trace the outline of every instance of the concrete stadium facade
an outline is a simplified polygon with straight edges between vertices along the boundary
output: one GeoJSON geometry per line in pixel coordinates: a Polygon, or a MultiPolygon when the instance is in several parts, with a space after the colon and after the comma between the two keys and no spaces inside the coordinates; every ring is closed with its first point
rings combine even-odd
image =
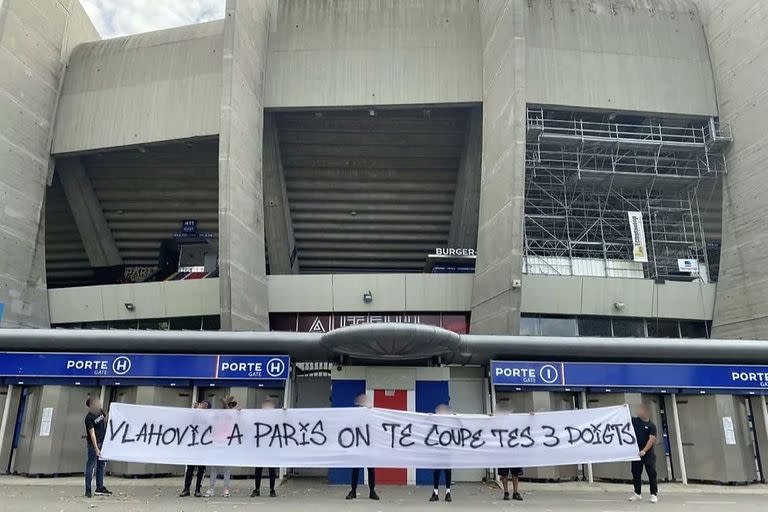
{"type": "MultiPolygon", "coordinates": [[[[4,208],[0,221],[0,327],[16,328],[78,327],[179,329],[200,328],[233,331],[298,330],[327,329],[384,315],[464,315],[463,333],[768,339],[768,296],[765,292],[768,228],[762,221],[766,182],[761,173],[768,148],[768,95],[761,77],[768,64],[765,2],[712,0],[368,0],[227,0],[224,20],[101,41],[77,0],[6,0],[0,3],[0,195],[4,208]],[[157,248],[189,219],[211,239],[216,270],[202,279],[130,280],[127,272],[155,272],[164,250],[157,248]],[[425,273],[427,255],[442,247],[477,250],[474,273],[425,273]],[[650,258],[633,260],[629,211],[642,212],[650,258]],[[676,269],[680,261],[695,261],[696,273],[676,269]]],[[[768,439],[735,446],[716,443],[706,456],[686,453],[689,467],[701,468],[700,481],[754,482],[754,444],[768,439]]],[[[746,417],[741,409],[765,407],[765,398],[712,395],[679,402],[690,418],[746,417]]],[[[570,397],[534,390],[506,397],[518,409],[566,408],[570,397]]],[[[451,396],[468,393],[458,382],[482,390],[483,368],[450,368],[451,396]]],[[[567,479],[576,475],[576,468],[541,468],[528,473],[536,479],[567,479]]],[[[642,393],[624,392],[590,397],[590,404],[637,402],[642,393]]],[[[130,399],[163,404],[168,390],[147,386],[130,399]]],[[[683,426],[684,434],[702,440],[718,428],[683,426]]],[[[46,400],[63,400],[67,388],[47,385],[46,400]]],[[[619,466],[604,465],[594,476],[619,479],[619,466]]],[[[675,397],[650,397],[669,410],[679,407],[675,397]]],[[[42,447],[28,459],[49,454],[42,447]]]]}

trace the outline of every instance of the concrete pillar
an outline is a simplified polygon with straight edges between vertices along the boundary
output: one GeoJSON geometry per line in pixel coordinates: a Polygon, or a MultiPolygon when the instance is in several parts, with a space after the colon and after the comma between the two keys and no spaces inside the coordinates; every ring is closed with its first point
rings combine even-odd
{"type": "Polygon", "coordinates": [[[456,192],[451,221],[448,244],[450,247],[471,248],[477,248],[477,237],[482,156],[482,107],[473,107],[467,120],[466,133],[463,152],[458,173],[456,192]]]}
{"type": "Polygon", "coordinates": [[[58,160],[56,168],[57,176],[60,181],[90,263],[92,267],[109,267],[122,265],[123,261],[103,212],[101,205],[94,191],[82,159],[77,157],[58,160]]]}
{"type": "Polygon", "coordinates": [[[526,47],[525,30],[528,3],[524,0],[505,0],[479,3],[483,56],[483,145],[477,249],[478,253],[471,305],[471,332],[479,334],[515,334],[519,333],[523,238],[523,217],[526,135],[526,47]]]}
{"type": "Polygon", "coordinates": [[[295,241],[290,210],[287,195],[277,129],[274,114],[264,114],[264,154],[263,158],[264,174],[264,205],[265,235],[269,259],[270,273],[274,275],[298,273],[299,266],[295,248],[295,241]]]}
{"type": "Polygon", "coordinates": [[[2,327],[49,327],[45,267],[45,244],[44,203],[46,187],[50,177],[51,128],[53,124],[60,82],[71,49],[81,42],[100,39],[79,2],[36,1],[6,0],[0,3],[0,50],[3,79],[0,85],[0,156],[0,201],[6,214],[0,216],[0,301],[4,305],[2,327]]]}
{"type": "Polygon", "coordinates": [[[270,1],[266,0],[227,0],[225,12],[221,116],[219,143],[219,248],[221,323],[221,330],[267,330],[269,325],[265,257],[262,158],[263,132],[263,79],[266,69],[270,1]]]}
{"type": "Polygon", "coordinates": [[[665,402],[669,406],[666,408],[668,416],[667,418],[671,449],[671,459],[673,467],[673,471],[676,477],[675,480],[679,481],[686,485],[688,484],[687,467],[684,455],[684,448],[680,425],[680,416],[678,406],[677,397],[676,393],[669,396],[665,396],[665,402]]]}
{"type": "Polygon", "coordinates": [[[764,62],[768,57],[768,45],[754,43],[765,39],[765,18],[768,14],[768,3],[762,0],[744,0],[737,2],[725,0],[697,0],[702,19],[716,84],[720,119],[731,124],[734,140],[726,154],[728,173],[723,180],[722,246],[719,276],[713,322],[713,337],[722,338],[766,339],[768,331],[768,302],[765,291],[766,280],[763,267],[755,262],[764,262],[768,249],[768,224],[761,222],[765,211],[765,203],[762,199],[768,192],[768,184],[761,171],[763,164],[768,158],[768,119],[764,114],[768,108],[768,83],[761,78],[760,66],[739,65],[745,62],[764,62]]]}
{"type": "Polygon", "coordinates": [[[9,384],[0,393],[0,473],[5,473],[8,462],[10,458],[12,442],[15,424],[16,414],[18,410],[19,399],[21,394],[21,388],[9,384]]]}

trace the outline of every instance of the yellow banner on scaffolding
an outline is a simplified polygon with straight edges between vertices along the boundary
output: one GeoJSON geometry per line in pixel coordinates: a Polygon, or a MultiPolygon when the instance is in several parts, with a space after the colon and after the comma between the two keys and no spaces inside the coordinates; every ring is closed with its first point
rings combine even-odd
{"type": "Polygon", "coordinates": [[[648,258],[642,213],[638,211],[628,211],[629,221],[633,246],[633,260],[640,262],[648,262],[648,258]]]}

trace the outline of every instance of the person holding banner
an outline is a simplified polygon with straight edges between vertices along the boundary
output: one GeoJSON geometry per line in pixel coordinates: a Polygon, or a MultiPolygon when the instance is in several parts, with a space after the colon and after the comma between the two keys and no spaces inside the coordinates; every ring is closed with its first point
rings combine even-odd
{"type": "MultiPolygon", "coordinates": [[[[195,488],[194,497],[202,497],[201,489],[201,485],[205,475],[206,470],[206,466],[202,465],[187,465],[185,470],[184,487],[179,496],[182,497],[190,497],[190,489],[194,472],[197,471],[197,475],[195,483],[195,488]]],[[[207,401],[204,400],[199,403],[195,402],[192,407],[194,409],[208,409],[209,405],[207,401]]]]}
{"type": "Polygon", "coordinates": [[[650,488],[650,503],[658,503],[658,492],[656,464],[655,454],[653,448],[657,438],[657,428],[650,418],[651,414],[650,408],[647,404],[643,403],[636,407],[636,417],[632,417],[632,425],[633,425],[639,451],[640,460],[631,461],[631,470],[633,479],[634,493],[629,499],[629,501],[638,501],[642,499],[642,474],[644,467],[648,476],[650,488]]]}
{"type": "MultiPolygon", "coordinates": [[[[268,467],[269,489],[269,496],[273,498],[277,497],[275,486],[277,475],[277,468],[273,467],[268,467]]],[[[260,496],[260,489],[263,471],[263,467],[256,467],[254,475],[255,487],[250,496],[251,498],[260,496]]],[[[275,409],[275,402],[269,397],[262,402],[261,407],[263,409],[275,409]]]]}
{"type": "MultiPolygon", "coordinates": [[[[217,466],[213,466],[209,476],[209,487],[205,494],[205,497],[211,497],[215,496],[215,485],[219,475],[222,475],[224,486],[222,497],[230,498],[230,493],[231,471],[229,467],[217,466]]],[[[218,424],[214,430],[217,435],[222,437],[217,437],[216,441],[226,445],[226,436],[232,429],[232,422],[227,418],[221,418],[222,423],[218,424]]],[[[234,396],[219,397],[224,409],[231,409],[242,410],[234,396]]]]}
{"type": "MultiPolygon", "coordinates": [[[[357,497],[357,489],[362,468],[353,468],[351,472],[351,489],[346,498],[347,500],[356,499],[357,497]]],[[[380,499],[375,490],[375,469],[370,467],[369,467],[367,471],[369,490],[369,499],[376,500],[380,499]]],[[[366,393],[361,393],[356,396],[355,401],[355,407],[370,407],[366,393]]]]}
{"type": "MultiPolygon", "coordinates": [[[[429,499],[430,502],[439,501],[439,486],[441,473],[443,473],[445,477],[445,482],[446,490],[444,498],[446,502],[452,502],[451,491],[451,486],[452,470],[449,468],[444,468],[442,469],[433,469],[433,492],[429,499]]],[[[447,404],[439,404],[435,410],[435,414],[442,415],[446,415],[451,414],[451,410],[447,404]]]]}
{"type": "Polygon", "coordinates": [[[104,477],[106,461],[101,458],[101,449],[106,435],[108,418],[107,420],[107,414],[103,411],[100,399],[95,397],[91,397],[86,400],[86,404],[88,411],[84,420],[86,430],[87,456],[87,460],[85,470],[85,497],[92,498],[92,480],[95,472],[96,488],[94,493],[98,496],[108,496],[112,494],[104,485],[104,477]]]}

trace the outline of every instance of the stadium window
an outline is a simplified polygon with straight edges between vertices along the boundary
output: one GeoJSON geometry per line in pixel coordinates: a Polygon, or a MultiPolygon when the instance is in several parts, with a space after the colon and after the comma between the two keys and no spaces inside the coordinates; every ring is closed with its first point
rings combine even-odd
{"type": "Polygon", "coordinates": [[[623,318],[612,318],[613,332],[613,337],[646,337],[645,326],[645,322],[643,319],[623,318]]]}
{"type": "Polygon", "coordinates": [[[680,329],[682,338],[707,338],[707,330],[705,322],[701,321],[680,321],[680,329]]]}
{"type": "Polygon", "coordinates": [[[579,336],[608,337],[612,337],[611,320],[609,317],[580,317],[578,320],[578,330],[579,336]]]}
{"type": "Polygon", "coordinates": [[[540,320],[541,336],[559,336],[564,337],[577,336],[577,323],[575,318],[567,317],[546,317],[542,316],[540,320]]]}
{"type": "Polygon", "coordinates": [[[658,338],[680,338],[680,333],[678,321],[676,320],[648,319],[647,323],[648,329],[648,336],[658,338]]]}
{"type": "Polygon", "coordinates": [[[220,315],[206,315],[208,316],[203,316],[202,323],[203,321],[202,330],[212,330],[216,331],[220,330],[220,315]]]}
{"type": "Polygon", "coordinates": [[[540,335],[539,321],[539,317],[535,315],[521,315],[520,322],[520,335],[536,336],[540,335]]]}

